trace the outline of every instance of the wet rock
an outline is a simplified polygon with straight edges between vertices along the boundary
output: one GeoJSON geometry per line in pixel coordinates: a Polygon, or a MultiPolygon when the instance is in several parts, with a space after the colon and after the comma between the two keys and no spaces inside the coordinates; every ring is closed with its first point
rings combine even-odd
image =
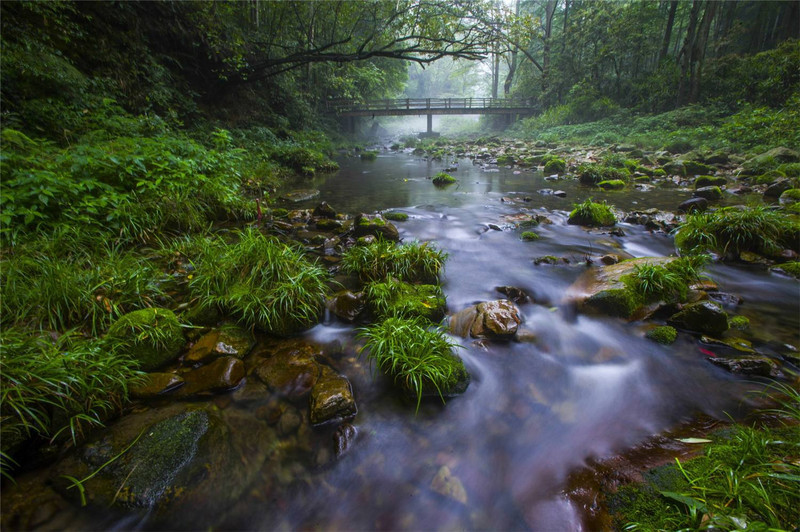
{"type": "Polygon", "coordinates": [[[203,363],[222,356],[231,356],[242,359],[246,356],[255,344],[255,339],[249,331],[239,327],[226,327],[214,330],[204,335],[192,346],[184,357],[185,361],[192,364],[203,363]]]}
{"type": "Polygon", "coordinates": [[[323,367],[319,378],[311,390],[310,411],[310,417],[312,424],[317,425],[335,419],[343,418],[355,415],[357,410],[350,383],[344,376],[336,374],[333,370],[327,367],[323,367]]]}
{"type": "Polygon", "coordinates": [[[298,203],[312,199],[318,197],[321,191],[314,189],[297,189],[299,190],[292,191],[284,195],[283,198],[285,200],[294,203],[298,203]]]}
{"type": "Polygon", "coordinates": [[[333,441],[334,451],[337,458],[341,457],[351,449],[355,443],[357,435],[357,431],[356,427],[349,423],[342,423],[333,434],[333,441]]]}
{"type": "Polygon", "coordinates": [[[749,354],[754,355],[759,353],[752,347],[752,342],[742,338],[734,338],[718,339],[707,336],[701,336],[700,342],[706,345],[716,347],[723,347],[735,350],[745,354],[749,354]]]}
{"type": "Polygon", "coordinates": [[[128,313],[120,317],[109,329],[107,336],[111,338],[117,338],[123,341],[127,354],[138,361],[142,370],[147,371],[154,370],[175,360],[185,342],[183,331],[177,318],[171,310],[160,308],[147,308],[128,313]],[[152,339],[158,337],[158,342],[152,339]]]}
{"type": "Polygon", "coordinates": [[[605,265],[609,265],[616,264],[620,262],[620,257],[617,255],[611,254],[607,254],[600,257],[600,262],[601,262],[605,265]]]}
{"type": "Polygon", "coordinates": [[[569,264],[570,262],[568,258],[564,257],[559,258],[551,255],[533,258],[534,265],[549,264],[549,265],[564,264],[569,264]]]}
{"type": "Polygon", "coordinates": [[[354,225],[354,231],[356,237],[371,235],[375,237],[381,237],[386,240],[395,241],[399,241],[399,233],[395,226],[386,220],[382,215],[378,214],[371,215],[362,213],[356,217],[354,225]]]}
{"type": "Polygon", "coordinates": [[[728,330],[728,322],[727,315],[720,306],[713,302],[709,301],[701,301],[699,302],[685,305],[682,310],[672,316],[668,320],[668,324],[681,329],[708,334],[720,334],[728,330]]]}
{"type": "Polygon", "coordinates": [[[565,191],[561,190],[557,190],[553,192],[553,195],[557,197],[561,197],[562,198],[567,196],[567,194],[565,191]]]}
{"type": "Polygon", "coordinates": [[[177,395],[183,397],[202,393],[226,391],[238,386],[245,377],[245,367],[242,361],[234,357],[223,357],[215,360],[211,363],[182,375],[186,384],[177,391],[177,395]]]}
{"type": "Polygon", "coordinates": [[[461,481],[458,477],[452,475],[450,469],[446,466],[442,466],[432,480],[430,486],[431,490],[447,498],[466,505],[468,500],[467,494],[461,481]]]}
{"type": "Polygon", "coordinates": [[[792,188],[791,181],[787,179],[778,179],[777,181],[767,187],[767,188],[764,192],[764,197],[775,198],[779,198],[782,193],[792,188]]]}
{"type": "Polygon", "coordinates": [[[775,378],[780,375],[780,366],[776,361],[766,356],[748,356],[746,357],[733,357],[729,358],[717,357],[708,357],[707,359],[712,363],[732,373],[746,375],[750,375],[775,378]]]}
{"type": "Polygon", "coordinates": [[[363,312],[366,302],[363,292],[354,293],[350,291],[342,291],[335,294],[328,302],[327,306],[330,311],[339,318],[345,321],[352,322],[363,312]]]}
{"type": "Polygon", "coordinates": [[[338,220],[326,218],[322,218],[317,221],[316,224],[317,229],[324,231],[334,231],[342,228],[343,224],[338,220]]]}
{"type": "Polygon", "coordinates": [[[289,347],[280,349],[255,369],[256,375],[272,390],[293,400],[298,399],[308,394],[316,384],[320,374],[320,365],[314,360],[315,350],[307,344],[295,347],[289,347]]]}
{"type": "Polygon", "coordinates": [[[517,287],[511,286],[499,286],[494,289],[507,296],[509,300],[517,304],[522,304],[532,302],[533,300],[525,291],[517,287]]]}
{"type": "Polygon", "coordinates": [[[685,213],[704,212],[708,207],[708,200],[703,197],[696,197],[691,199],[690,199],[683,202],[678,206],[677,211],[680,213],[685,213]]]}
{"type": "Polygon", "coordinates": [[[230,395],[230,398],[236,403],[241,405],[254,406],[268,402],[270,400],[271,394],[268,388],[264,383],[257,379],[247,379],[242,386],[237,387],[230,395]]]}
{"type": "Polygon", "coordinates": [[[740,296],[733,294],[721,292],[713,292],[708,294],[709,299],[718,303],[723,306],[723,308],[731,309],[735,308],[743,302],[743,300],[740,296]]]}
{"type": "Polygon", "coordinates": [[[707,186],[696,189],[693,194],[696,197],[700,198],[704,198],[708,200],[720,200],[723,196],[721,189],[717,186],[707,186]]]}
{"type": "Polygon", "coordinates": [[[323,201],[314,208],[313,212],[313,216],[323,218],[331,219],[335,219],[337,215],[336,211],[330,206],[327,202],[323,201]]]}
{"type": "Polygon", "coordinates": [[[184,379],[178,375],[173,373],[154,373],[145,374],[142,381],[135,384],[131,385],[129,389],[131,397],[135,399],[151,399],[176,389],[184,384],[184,379]]]}
{"type": "Polygon", "coordinates": [[[509,338],[514,336],[521,321],[517,307],[511,301],[505,300],[484,302],[461,311],[450,317],[450,329],[453,334],[463,337],[484,338],[509,338]]]}

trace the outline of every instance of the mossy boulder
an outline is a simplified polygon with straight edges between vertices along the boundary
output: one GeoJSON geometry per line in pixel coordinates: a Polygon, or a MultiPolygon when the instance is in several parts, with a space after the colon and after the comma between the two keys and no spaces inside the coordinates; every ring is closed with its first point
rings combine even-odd
{"type": "Polygon", "coordinates": [[[764,197],[775,198],[779,198],[785,192],[792,189],[792,184],[790,180],[786,179],[779,179],[776,181],[767,187],[767,188],[764,192],[764,197]]]}
{"type": "Polygon", "coordinates": [[[715,186],[719,187],[727,184],[727,180],[724,176],[719,176],[701,175],[696,178],[694,182],[694,188],[697,189],[710,186],[715,186]]]}
{"type": "Polygon", "coordinates": [[[438,187],[442,187],[456,183],[458,181],[454,177],[444,172],[438,172],[432,179],[433,184],[438,187]]]}
{"type": "Polygon", "coordinates": [[[702,187],[694,191],[693,195],[696,197],[704,198],[708,200],[717,200],[722,199],[723,195],[721,189],[717,186],[705,186],[707,187],[702,187]]]}
{"type": "Polygon", "coordinates": [[[560,174],[564,172],[566,168],[566,163],[564,159],[556,157],[549,159],[544,166],[543,173],[548,175],[553,174],[560,174]]]}
{"type": "Polygon", "coordinates": [[[675,342],[677,338],[677,331],[674,327],[668,326],[660,326],[648,330],[645,335],[647,338],[664,345],[669,345],[675,342]]]}
{"type": "Polygon", "coordinates": [[[156,308],[149,308],[131,312],[120,317],[108,330],[108,338],[118,339],[124,346],[124,350],[132,357],[139,362],[140,368],[146,371],[154,370],[175,360],[178,356],[185,342],[182,328],[175,314],[170,309],[156,308]]]}
{"type": "Polygon", "coordinates": [[[625,182],[621,180],[606,180],[598,183],[598,187],[599,187],[605,190],[622,190],[625,186],[625,182]]]}
{"type": "Polygon", "coordinates": [[[791,276],[795,278],[800,279],[800,262],[796,261],[793,261],[780,264],[772,267],[771,270],[791,276]]]}
{"type": "Polygon", "coordinates": [[[389,222],[380,214],[366,214],[362,213],[355,218],[354,227],[354,232],[356,237],[366,236],[370,235],[392,241],[397,241],[400,239],[398,230],[394,225],[389,222]]]}
{"type": "Polygon", "coordinates": [[[753,355],[751,356],[729,357],[708,357],[708,360],[715,365],[735,374],[748,375],[775,378],[780,375],[780,366],[776,361],[769,357],[764,355],[753,355]]]}
{"type": "Polygon", "coordinates": [[[673,315],[668,320],[668,324],[680,329],[712,335],[720,334],[728,330],[729,327],[727,315],[718,304],[710,301],[701,301],[686,305],[680,311],[673,315]]]}
{"type": "Polygon", "coordinates": [[[750,320],[745,316],[739,316],[729,317],[729,328],[733,329],[744,330],[748,329],[750,324],[750,320]]]}
{"type": "Polygon", "coordinates": [[[793,189],[788,189],[781,193],[779,200],[781,204],[785,205],[800,202],[800,189],[796,188],[791,188],[793,189]]]}
{"type": "Polygon", "coordinates": [[[521,233],[520,238],[525,241],[535,241],[541,239],[540,235],[535,232],[531,231],[525,231],[521,233]]]}
{"type": "Polygon", "coordinates": [[[383,214],[385,219],[392,221],[407,221],[409,217],[408,214],[401,212],[388,212],[383,214]]]}
{"type": "Polygon", "coordinates": [[[685,160],[684,163],[685,175],[690,175],[713,174],[716,170],[713,166],[694,160],[685,160]]]}

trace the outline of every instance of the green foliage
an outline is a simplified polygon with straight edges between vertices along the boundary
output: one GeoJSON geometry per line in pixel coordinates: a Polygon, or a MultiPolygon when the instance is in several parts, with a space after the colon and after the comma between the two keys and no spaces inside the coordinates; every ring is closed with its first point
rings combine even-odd
{"type": "Polygon", "coordinates": [[[664,264],[649,264],[637,265],[632,273],[624,279],[625,284],[640,298],[646,302],[658,301],[675,302],[685,301],[688,294],[689,286],[700,279],[700,271],[710,258],[704,255],[696,255],[676,259],[664,264]]]}
{"type": "MultiPolygon", "coordinates": [[[[86,244],[87,234],[66,226],[52,233],[50,239],[30,243],[17,249],[0,262],[2,277],[0,288],[3,325],[14,325],[63,331],[77,326],[95,335],[104,332],[111,323],[126,312],[151,306],[156,300],[165,296],[159,283],[161,274],[154,269],[151,262],[132,253],[109,247],[93,250],[86,244]]],[[[98,246],[97,241],[87,244],[98,246]]]]}
{"type": "Polygon", "coordinates": [[[357,337],[366,341],[363,350],[368,351],[368,358],[382,371],[393,379],[395,384],[415,396],[418,408],[424,395],[435,392],[444,401],[445,395],[451,394],[456,385],[467,378],[466,371],[460,358],[451,353],[456,344],[450,342],[441,328],[429,328],[429,322],[423,319],[390,318],[380,323],[360,330],[357,337]]]}
{"type": "Polygon", "coordinates": [[[601,182],[606,181],[621,181],[625,182],[630,178],[630,174],[627,169],[611,166],[599,164],[581,164],[576,171],[577,175],[581,184],[588,185],[597,185],[601,182]]]}
{"type": "Polygon", "coordinates": [[[689,215],[684,223],[677,228],[675,238],[676,245],[681,251],[692,252],[710,250],[726,256],[737,257],[740,252],[747,251],[767,255],[775,254],[786,246],[797,246],[798,224],[780,213],[763,206],[741,208],[737,207],[725,207],[712,212],[689,215]]]}
{"type": "Polygon", "coordinates": [[[46,336],[32,336],[26,331],[8,327],[0,333],[0,413],[2,417],[1,429],[5,452],[7,442],[22,441],[34,436],[54,439],[66,431],[76,441],[88,428],[100,425],[107,414],[120,409],[126,397],[131,380],[140,376],[136,362],[121,351],[116,343],[99,340],[88,340],[74,332],[67,332],[56,339],[46,336]]]}
{"type": "Polygon", "coordinates": [[[433,184],[439,187],[450,185],[458,181],[451,175],[444,172],[439,172],[432,178],[433,184]]]}
{"type": "Polygon", "coordinates": [[[390,278],[382,282],[373,282],[366,285],[365,292],[369,305],[379,319],[385,319],[391,317],[404,318],[423,317],[435,322],[443,316],[445,305],[445,297],[439,285],[413,285],[390,278]]]}
{"type": "Polygon", "coordinates": [[[601,203],[594,203],[590,197],[587,200],[580,204],[575,204],[574,209],[570,214],[568,220],[569,224],[590,226],[594,227],[599,226],[612,226],[616,224],[616,219],[611,209],[605,202],[601,203]]]}
{"type": "Polygon", "coordinates": [[[447,257],[446,253],[437,249],[430,243],[413,242],[402,245],[398,245],[390,241],[379,239],[365,246],[360,245],[350,248],[344,255],[342,259],[342,267],[345,272],[357,275],[363,282],[380,281],[393,277],[404,282],[435,282],[442,268],[447,257]]]}
{"type": "Polygon", "coordinates": [[[257,327],[267,332],[280,335],[290,335],[316,324],[321,312],[329,278],[328,272],[323,268],[310,263],[304,256],[301,250],[264,236],[257,229],[249,228],[236,233],[237,240],[231,245],[219,237],[196,241],[197,253],[192,257],[197,271],[190,283],[190,292],[199,299],[201,307],[217,307],[232,314],[249,327],[257,327]]]}
{"type": "Polygon", "coordinates": [[[669,345],[675,342],[677,335],[677,331],[674,327],[668,326],[660,326],[647,330],[646,337],[660,344],[669,345]]]}
{"type": "Polygon", "coordinates": [[[363,161],[373,161],[377,159],[378,152],[374,151],[365,151],[360,154],[360,159],[363,161]]]}
{"type": "Polygon", "coordinates": [[[107,338],[122,344],[121,350],[131,356],[144,371],[151,371],[175,359],[178,353],[185,343],[185,339],[178,319],[171,310],[160,308],[148,308],[131,312],[122,316],[109,327],[107,338]]]}

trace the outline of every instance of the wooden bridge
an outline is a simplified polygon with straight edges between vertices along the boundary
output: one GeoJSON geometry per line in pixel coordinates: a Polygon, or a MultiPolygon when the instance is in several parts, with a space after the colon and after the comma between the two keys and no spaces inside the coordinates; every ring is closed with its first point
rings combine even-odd
{"type": "Polygon", "coordinates": [[[498,98],[418,98],[416,99],[395,99],[364,101],[348,100],[331,100],[327,102],[327,106],[330,111],[342,117],[358,117],[427,115],[427,124],[428,134],[432,133],[432,115],[450,115],[485,114],[506,115],[510,117],[521,115],[530,115],[538,110],[534,100],[528,99],[498,98]]]}

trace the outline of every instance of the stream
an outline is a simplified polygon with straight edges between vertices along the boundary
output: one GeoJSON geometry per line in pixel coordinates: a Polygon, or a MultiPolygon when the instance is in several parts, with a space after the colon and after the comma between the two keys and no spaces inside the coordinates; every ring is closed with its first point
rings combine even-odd
{"type": "MultiPolygon", "coordinates": [[[[478,302],[504,298],[495,287],[512,285],[525,291],[534,301],[518,305],[523,318],[521,339],[506,343],[454,338],[473,380],[465,393],[442,404],[435,401],[424,402],[418,413],[359,357],[354,327],[327,315],[322,323],[303,334],[303,340],[336,348],[336,369],[351,381],[359,411],[351,422],[357,432],[350,449],[336,460],[323,452],[337,426],[309,427],[306,420],[296,435],[279,444],[281,461],[265,458],[263,431],[247,428],[264,423],[251,403],[222,397],[212,401],[223,417],[242,431],[230,430],[248,452],[237,458],[249,472],[219,483],[207,497],[225,499],[225,504],[192,505],[155,524],[147,514],[61,508],[42,528],[171,529],[199,528],[269,530],[278,529],[492,529],[579,530],[585,527],[583,512],[564,495],[568,475],[589,462],[624,452],[649,438],[703,414],[717,419],[739,418],[753,408],[754,392],[764,387],[757,379],[735,376],[707,361],[696,338],[684,333],[669,347],[645,339],[643,323],[583,315],[562,300],[569,286],[605,253],[621,253],[636,257],[674,254],[672,236],[621,222],[622,237],[565,223],[573,204],[592,196],[626,212],[654,208],[672,212],[692,191],[680,188],[607,192],[582,187],[574,180],[548,180],[538,171],[476,165],[469,159],[432,162],[409,153],[382,151],[374,162],[342,157],[338,173],[304,180],[287,187],[319,189],[319,197],[289,208],[311,208],[325,200],[340,214],[392,210],[409,214],[409,220],[395,223],[403,240],[433,241],[449,255],[442,280],[450,315],[478,302]],[[538,225],[539,241],[523,242],[512,218],[519,213],[546,215],[553,223],[538,225]],[[463,486],[466,503],[431,490],[432,480],[444,471],[463,486]],[[457,162],[457,184],[441,189],[432,185],[429,177],[457,162]],[[550,255],[567,258],[569,263],[535,265],[534,258],[550,255]],[[563,190],[567,197],[539,193],[543,189],[563,190]]],[[[749,317],[752,328],[745,334],[760,351],[770,354],[776,345],[798,343],[799,282],[754,267],[712,264],[706,270],[724,292],[739,295],[744,303],[727,311],[749,317]]],[[[728,194],[725,205],[743,200],[728,194]]]]}

